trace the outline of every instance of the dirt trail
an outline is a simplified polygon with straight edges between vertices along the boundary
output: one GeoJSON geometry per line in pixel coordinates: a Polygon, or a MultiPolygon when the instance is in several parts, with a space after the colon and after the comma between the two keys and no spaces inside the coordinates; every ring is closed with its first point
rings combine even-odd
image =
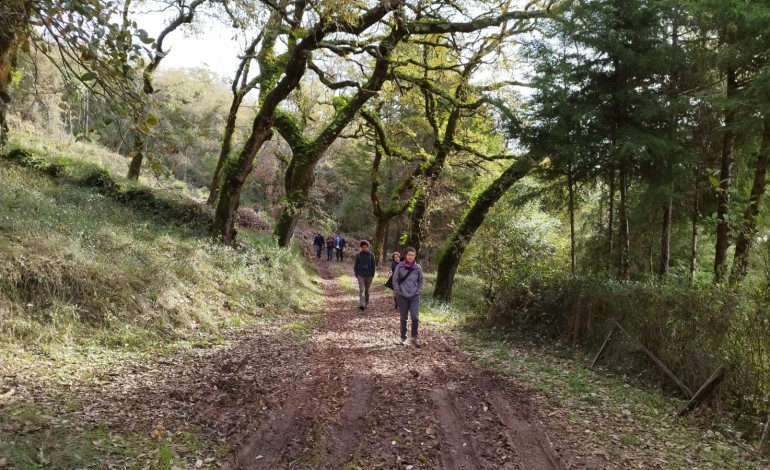
{"type": "MultiPolygon", "coordinates": [[[[299,347],[309,366],[288,370],[280,384],[291,386],[280,404],[269,413],[251,416],[250,430],[240,434],[228,468],[251,469],[309,468],[316,469],[445,469],[449,470],[508,469],[546,470],[568,468],[554,449],[544,427],[538,424],[540,417],[531,409],[527,391],[506,380],[492,377],[460,353],[449,337],[430,328],[421,328],[422,347],[402,346],[398,341],[398,317],[388,291],[381,287],[384,278],[376,277],[370,308],[363,314],[357,309],[357,294],[352,291],[354,277],[348,277],[349,287],[341,286],[334,276],[344,267],[346,273],[351,271],[349,264],[321,261],[318,265],[327,299],[323,312],[324,326],[299,347]]],[[[278,360],[260,364],[262,368],[279,364],[278,360]]]]}
{"type": "MultiPolygon", "coordinates": [[[[569,412],[547,404],[522,385],[480,367],[459,350],[452,334],[421,325],[422,348],[401,345],[398,340],[399,319],[382,276],[375,278],[370,308],[361,315],[351,263],[317,262],[326,301],[320,312],[299,312],[267,319],[258,326],[231,332],[228,344],[195,349],[169,357],[114,364],[108,368],[95,367],[92,381],[65,381],[55,386],[33,382],[19,386],[19,394],[87,429],[100,427],[138,433],[152,438],[176,441],[190,430],[217,444],[217,453],[185,455],[186,450],[177,450],[186,460],[207,457],[203,468],[292,470],[435,469],[454,470],[507,469],[550,470],[568,468],[618,468],[581,447],[581,436],[572,435],[548,420],[548,416],[569,412]],[[72,408],[72,403],[83,403],[82,408],[72,408]]],[[[118,460],[101,468],[126,468],[125,462],[118,460]]]]}

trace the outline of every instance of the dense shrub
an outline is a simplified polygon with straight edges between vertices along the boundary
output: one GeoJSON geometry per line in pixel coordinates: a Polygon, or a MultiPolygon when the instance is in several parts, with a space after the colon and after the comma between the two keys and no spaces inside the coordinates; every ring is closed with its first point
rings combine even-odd
{"type": "Polygon", "coordinates": [[[532,279],[527,285],[502,291],[492,308],[489,320],[523,334],[548,339],[558,339],[593,353],[598,351],[613,326],[613,320],[619,322],[629,335],[615,334],[601,361],[622,373],[641,376],[671,390],[676,390],[667,376],[648,358],[639,345],[643,345],[659,358],[694,392],[703,384],[717,367],[724,364],[730,366],[731,370],[718,398],[720,402],[750,417],[751,431],[759,432],[759,418],[767,412],[766,396],[770,387],[770,303],[766,295],[710,285],[697,285],[650,280],[646,282],[625,282],[598,277],[532,279]]]}

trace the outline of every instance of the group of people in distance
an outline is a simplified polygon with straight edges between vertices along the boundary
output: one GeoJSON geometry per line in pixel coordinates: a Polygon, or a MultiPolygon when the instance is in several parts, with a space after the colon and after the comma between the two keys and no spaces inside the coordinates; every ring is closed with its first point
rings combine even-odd
{"type": "MultiPolygon", "coordinates": [[[[385,286],[393,289],[394,301],[394,307],[400,312],[400,344],[404,345],[408,344],[407,329],[408,320],[411,318],[410,336],[412,345],[419,347],[418,333],[420,300],[424,283],[424,277],[421,267],[416,261],[416,249],[409,247],[404,250],[403,261],[399,252],[394,252],[391,256],[391,274],[385,286]]],[[[362,314],[368,310],[371,284],[376,272],[377,261],[369,242],[365,240],[360,240],[360,250],[355,257],[354,271],[359,287],[359,308],[362,314]]],[[[331,249],[337,250],[337,261],[342,261],[342,251],[345,245],[345,240],[338,232],[336,237],[327,237],[325,240],[319,232],[314,239],[317,259],[321,259],[321,249],[325,246],[327,250],[327,260],[331,261],[331,249]]]]}
{"type": "Polygon", "coordinates": [[[316,258],[321,259],[323,249],[325,246],[327,261],[332,261],[332,252],[334,251],[336,257],[336,261],[343,261],[344,255],[344,249],[346,241],[338,231],[335,237],[329,236],[325,238],[319,232],[314,238],[313,245],[316,250],[316,258]]]}

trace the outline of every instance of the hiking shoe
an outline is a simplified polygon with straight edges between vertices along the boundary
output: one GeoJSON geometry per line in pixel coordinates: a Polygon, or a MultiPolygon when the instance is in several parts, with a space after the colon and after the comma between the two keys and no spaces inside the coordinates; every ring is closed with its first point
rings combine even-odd
{"type": "Polygon", "coordinates": [[[418,339],[417,337],[413,337],[411,340],[412,345],[415,347],[421,347],[421,343],[418,339]]]}
{"type": "Polygon", "coordinates": [[[359,306],[359,308],[362,312],[366,309],[365,308],[364,306],[359,306]]]}
{"type": "Polygon", "coordinates": [[[408,345],[407,344],[407,338],[401,338],[400,340],[400,344],[404,346],[408,345]]]}

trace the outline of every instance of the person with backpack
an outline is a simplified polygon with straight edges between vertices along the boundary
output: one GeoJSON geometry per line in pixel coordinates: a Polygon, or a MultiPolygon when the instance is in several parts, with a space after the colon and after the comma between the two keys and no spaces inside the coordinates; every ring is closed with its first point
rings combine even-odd
{"type": "Polygon", "coordinates": [[[332,259],[332,255],[334,247],[334,240],[332,236],[328,236],[326,239],[326,247],[327,261],[331,261],[332,259]]]}
{"type": "Polygon", "coordinates": [[[315,246],[317,259],[321,259],[321,254],[322,248],[325,242],[324,238],[323,237],[320,232],[314,237],[313,246],[315,246]]]}
{"type": "MultiPolygon", "coordinates": [[[[391,259],[391,272],[389,277],[385,285],[388,289],[393,289],[393,275],[396,269],[400,262],[400,253],[396,251],[392,254],[391,259]]],[[[398,309],[398,301],[395,291],[393,295],[394,301],[394,309],[398,309]]]]}
{"type": "Polygon", "coordinates": [[[400,329],[401,345],[407,345],[407,319],[411,315],[411,332],[412,344],[416,347],[420,346],[418,339],[419,311],[420,301],[424,282],[424,278],[422,270],[419,264],[415,261],[416,255],[416,250],[412,247],[408,247],[404,253],[405,260],[399,263],[394,272],[393,277],[393,284],[400,314],[401,329],[400,329]]]}
{"type": "Polygon", "coordinates": [[[343,261],[343,250],[346,243],[345,239],[341,236],[339,232],[337,232],[337,236],[334,239],[334,245],[336,257],[336,261],[343,261]]]}
{"type": "Polygon", "coordinates": [[[359,287],[359,309],[363,312],[368,307],[371,283],[375,274],[376,266],[376,260],[374,255],[370,250],[370,243],[363,239],[360,243],[361,251],[356,255],[354,267],[354,272],[358,281],[359,287]]]}

